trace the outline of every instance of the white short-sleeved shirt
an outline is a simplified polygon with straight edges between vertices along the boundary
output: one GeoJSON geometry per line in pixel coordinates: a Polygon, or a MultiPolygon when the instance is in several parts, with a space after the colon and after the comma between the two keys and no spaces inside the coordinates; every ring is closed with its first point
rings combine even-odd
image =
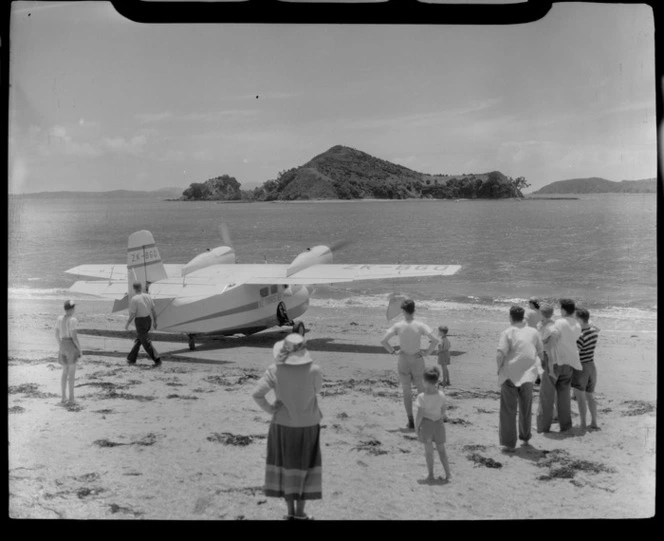
{"type": "Polygon", "coordinates": [[[145,317],[150,316],[152,311],[154,308],[154,302],[148,294],[144,293],[136,294],[131,298],[129,306],[129,313],[137,317],[145,317]]]}
{"type": "Polygon", "coordinates": [[[431,336],[432,332],[429,326],[419,321],[415,320],[408,322],[404,320],[393,325],[386,333],[385,338],[388,339],[394,336],[399,336],[400,348],[404,353],[412,355],[420,352],[421,348],[421,336],[431,336]]]}
{"type": "Polygon", "coordinates": [[[536,365],[537,353],[543,351],[542,340],[537,330],[522,323],[513,325],[502,332],[499,340],[498,349],[504,356],[503,364],[498,373],[500,386],[508,379],[517,387],[525,383],[536,381],[538,374],[536,365]]]}
{"type": "Polygon", "coordinates": [[[443,417],[446,404],[446,398],[442,390],[438,390],[438,393],[434,394],[420,393],[417,397],[415,403],[415,415],[419,411],[421,411],[422,417],[435,421],[439,420],[443,417]]]}
{"type": "Polygon", "coordinates": [[[72,331],[76,331],[77,327],[77,320],[74,316],[70,316],[60,315],[57,320],[56,325],[59,330],[60,338],[72,338],[72,331]]]}
{"type": "Polygon", "coordinates": [[[556,355],[556,363],[560,365],[569,365],[578,370],[582,369],[577,345],[577,341],[581,334],[581,328],[579,323],[572,316],[568,316],[555,320],[553,326],[552,333],[555,338],[552,347],[556,355]]]}

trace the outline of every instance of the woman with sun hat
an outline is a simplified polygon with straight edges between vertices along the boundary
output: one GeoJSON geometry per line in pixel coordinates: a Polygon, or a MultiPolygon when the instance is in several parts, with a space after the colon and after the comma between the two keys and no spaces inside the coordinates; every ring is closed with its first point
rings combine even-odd
{"type": "Polygon", "coordinates": [[[317,394],[322,390],[322,372],[310,356],[303,336],[293,333],[274,345],[273,352],[275,362],[269,366],[253,393],[253,398],[262,409],[273,416],[268,433],[265,484],[265,495],[272,497],[283,497],[286,501],[288,512],[285,518],[295,520],[310,519],[304,512],[306,500],[322,499],[322,463],[320,447],[320,422],[322,415],[318,405],[317,394]],[[271,405],[265,397],[273,389],[276,399],[271,405]]]}

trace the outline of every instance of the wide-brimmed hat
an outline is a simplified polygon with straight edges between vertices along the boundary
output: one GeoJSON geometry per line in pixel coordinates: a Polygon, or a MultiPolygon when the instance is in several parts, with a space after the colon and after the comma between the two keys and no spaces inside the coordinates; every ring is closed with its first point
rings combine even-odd
{"type": "Polygon", "coordinates": [[[75,307],[75,302],[70,300],[66,300],[64,304],[64,310],[69,310],[75,307]]]}
{"type": "Polygon", "coordinates": [[[314,362],[306,348],[304,337],[298,333],[294,333],[289,335],[283,340],[276,343],[273,348],[273,355],[275,360],[279,361],[280,357],[288,351],[288,353],[285,357],[282,362],[289,365],[301,365],[314,362]]]}

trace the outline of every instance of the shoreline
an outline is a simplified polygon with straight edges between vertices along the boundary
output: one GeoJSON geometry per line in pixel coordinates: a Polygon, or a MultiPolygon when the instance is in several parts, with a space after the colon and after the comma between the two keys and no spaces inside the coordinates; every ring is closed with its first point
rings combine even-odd
{"type": "MultiPolygon", "coordinates": [[[[526,307],[528,298],[496,299],[480,299],[465,297],[449,300],[431,300],[419,298],[416,294],[413,298],[421,311],[423,310],[437,317],[442,317],[451,312],[458,316],[467,317],[480,316],[484,318],[497,314],[505,314],[513,303],[526,307]]],[[[602,327],[613,330],[657,333],[658,307],[647,308],[626,305],[620,306],[602,303],[597,306],[579,303],[579,306],[587,306],[591,313],[591,319],[600,321],[602,327]]],[[[368,310],[384,314],[388,305],[387,292],[373,295],[361,294],[353,294],[344,291],[318,295],[314,292],[310,300],[310,307],[319,308],[357,311],[368,310]]],[[[9,306],[22,302],[37,303],[54,303],[55,307],[70,298],[80,303],[95,306],[107,306],[107,312],[111,314],[112,301],[84,295],[71,295],[66,288],[41,289],[37,288],[10,288],[7,289],[9,306]]],[[[307,320],[307,313],[302,319],[307,320]]]]}

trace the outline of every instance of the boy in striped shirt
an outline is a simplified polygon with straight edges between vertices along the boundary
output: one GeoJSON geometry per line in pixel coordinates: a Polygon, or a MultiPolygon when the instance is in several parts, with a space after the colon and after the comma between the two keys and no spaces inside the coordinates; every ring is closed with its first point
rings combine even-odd
{"type": "Polygon", "coordinates": [[[586,403],[591,415],[590,429],[598,430],[597,417],[597,406],[594,396],[594,392],[597,380],[597,374],[594,359],[594,354],[598,338],[599,329],[589,323],[589,311],[580,307],[576,312],[576,317],[580,324],[582,331],[577,343],[582,370],[574,370],[572,384],[579,409],[581,428],[586,430],[586,403]]]}

